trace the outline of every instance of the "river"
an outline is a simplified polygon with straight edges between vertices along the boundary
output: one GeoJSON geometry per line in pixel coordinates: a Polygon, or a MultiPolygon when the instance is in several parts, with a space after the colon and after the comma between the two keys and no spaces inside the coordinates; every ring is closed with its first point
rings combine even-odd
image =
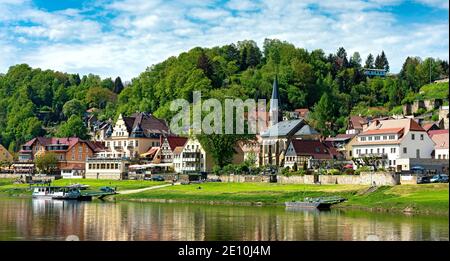
{"type": "Polygon", "coordinates": [[[381,213],[347,210],[318,211],[314,210],[287,210],[282,207],[231,206],[122,202],[96,202],[57,201],[24,199],[0,199],[0,240],[66,240],[69,236],[83,240],[117,240],[122,241],[145,240],[266,240],[346,240],[390,240],[423,241],[449,240],[449,222],[447,216],[409,216],[402,214],[381,213]]]}

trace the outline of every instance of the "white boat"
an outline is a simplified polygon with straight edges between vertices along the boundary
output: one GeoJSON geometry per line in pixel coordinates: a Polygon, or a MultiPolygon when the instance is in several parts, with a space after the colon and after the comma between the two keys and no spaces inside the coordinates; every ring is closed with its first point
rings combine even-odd
{"type": "Polygon", "coordinates": [[[37,186],[33,188],[33,192],[32,194],[33,198],[48,199],[52,199],[85,200],[89,200],[93,197],[89,196],[83,196],[78,188],[68,187],[46,186],[37,186]]]}

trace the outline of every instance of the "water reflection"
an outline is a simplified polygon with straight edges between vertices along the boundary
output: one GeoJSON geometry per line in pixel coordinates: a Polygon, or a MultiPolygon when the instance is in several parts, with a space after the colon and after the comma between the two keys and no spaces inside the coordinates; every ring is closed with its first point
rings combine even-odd
{"type": "Polygon", "coordinates": [[[122,241],[139,240],[262,240],[365,240],[369,237],[381,240],[449,240],[448,217],[407,216],[399,214],[387,214],[356,211],[343,211],[287,210],[282,207],[247,207],[211,206],[188,204],[167,204],[122,202],[118,203],[62,201],[17,199],[2,199],[0,203],[0,240],[65,240],[68,235],[76,235],[81,240],[118,240],[122,241]]]}

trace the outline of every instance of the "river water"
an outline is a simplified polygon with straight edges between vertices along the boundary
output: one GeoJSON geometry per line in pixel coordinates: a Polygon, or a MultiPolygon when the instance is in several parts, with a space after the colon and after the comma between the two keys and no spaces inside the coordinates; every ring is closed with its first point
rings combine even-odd
{"type": "Polygon", "coordinates": [[[283,207],[229,206],[217,206],[188,204],[137,203],[133,202],[87,202],[20,199],[0,199],[0,240],[66,240],[68,236],[74,235],[81,240],[118,240],[122,241],[141,240],[306,240],[360,240],[420,240],[449,240],[449,222],[447,216],[408,216],[401,214],[378,213],[349,210],[318,211],[314,210],[288,210],[283,207]]]}

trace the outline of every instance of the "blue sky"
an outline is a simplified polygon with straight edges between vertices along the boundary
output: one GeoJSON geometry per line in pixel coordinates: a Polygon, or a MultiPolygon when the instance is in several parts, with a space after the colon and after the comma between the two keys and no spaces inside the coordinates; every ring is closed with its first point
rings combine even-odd
{"type": "Polygon", "coordinates": [[[125,81],[137,76],[149,66],[197,46],[210,47],[232,43],[246,39],[255,40],[261,48],[264,38],[276,38],[290,42],[309,51],[320,48],[327,52],[334,52],[342,45],[350,55],[357,50],[364,59],[369,53],[377,54],[384,50],[390,62],[392,72],[398,72],[407,56],[432,57],[449,60],[449,5],[447,0],[350,0],[341,1],[331,0],[314,1],[310,0],[202,0],[180,1],[138,0],[0,0],[0,73],[6,72],[10,66],[19,63],[27,63],[34,67],[84,74],[92,73],[107,77],[121,76],[125,81]]]}

